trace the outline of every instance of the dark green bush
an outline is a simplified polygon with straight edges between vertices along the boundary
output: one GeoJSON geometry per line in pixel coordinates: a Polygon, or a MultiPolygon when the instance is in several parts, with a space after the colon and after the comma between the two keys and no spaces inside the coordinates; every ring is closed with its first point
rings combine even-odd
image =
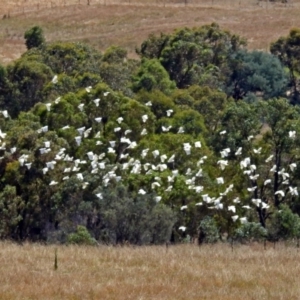
{"type": "Polygon", "coordinates": [[[78,227],[77,225],[77,230],[75,233],[71,233],[68,237],[68,243],[70,244],[89,245],[95,245],[97,244],[96,240],[92,237],[88,231],[85,226],[83,226],[79,225],[78,227]]]}
{"type": "Polygon", "coordinates": [[[213,218],[209,216],[205,216],[201,222],[200,221],[199,231],[200,229],[199,239],[199,243],[216,243],[219,239],[220,241],[220,236],[219,229],[216,222],[213,218]]]}

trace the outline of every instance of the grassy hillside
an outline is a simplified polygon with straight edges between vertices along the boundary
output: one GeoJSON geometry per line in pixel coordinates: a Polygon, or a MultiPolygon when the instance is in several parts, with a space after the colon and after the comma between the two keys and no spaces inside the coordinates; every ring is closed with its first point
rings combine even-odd
{"type": "Polygon", "coordinates": [[[48,41],[60,40],[85,41],[103,50],[113,43],[127,48],[132,57],[136,54],[134,50],[150,33],[169,32],[176,28],[187,26],[191,27],[216,22],[235,33],[242,35],[248,39],[249,48],[268,50],[270,42],[277,40],[278,36],[287,35],[291,27],[300,27],[300,0],[294,0],[288,5],[278,3],[274,4],[263,2],[240,0],[189,0],[186,7],[183,1],[176,0],[171,1],[141,0],[116,1],[108,0],[91,0],[91,6],[86,5],[87,0],[10,0],[3,0],[0,4],[0,42],[0,63],[6,63],[20,56],[25,50],[23,36],[26,29],[34,25],[39,25],[43,27],[48,41]]]}
{"type": "Polygon", "coordinates": [[[300,288],[298,282],[298,276],[300,269],[298,261],[299,253],[295,247],[287,247],[278,244],[275,249],[270,244],[265,251],[260,243],[250,246],[238,246],[232,250],[228,245],[206,246],[199,248],[193,245],[170,246],[168,250],[164,247],[139,247],[135,248],[127,247],[58,247],[58,269],[54,271],[54,246],[30,245],[19,246],[14,244],[0,243],[0,296],[1,300],[32,299],[123,299],[202,299],[220,299],[224,300],[231,299],[299,299],[300,288]]]}

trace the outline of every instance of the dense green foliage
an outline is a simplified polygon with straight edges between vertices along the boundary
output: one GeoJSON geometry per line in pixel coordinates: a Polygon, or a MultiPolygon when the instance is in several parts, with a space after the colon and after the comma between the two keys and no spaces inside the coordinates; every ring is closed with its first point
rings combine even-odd
{"type": "Polygon", "coordinates": [[[70,244],[96,245],[96,240],[92,238],[90,234],[87,229],[83,226],[79,225],[76,232],[72,233],[68,236],[68,243],[70,244]]]}
{"type": "Polygon", "coordinates": [[[6,67],[0,67],[0,175],[0,238],[7,239],[86,244],[109,243],[157,244],[181,241],[196,237],[202,242],[217,242],[223,235],[237,240],[299,238],[299,199],[298,192],[300,169],[300,109],[297,105],[299,54],[295,49],[298,45],[298,30],[292,30],[289,36],[273,43],[270,50],[273,54],[247,50],[245,40],[220,28],[216,23],[198,28],[180,29],[171,34],[152,35],[136,50],[142,60],[128,59],[126,50],[114,45],[102,53],[82,43],[45,42],[41,28],[34,27],[25,32],[27,50],[21,58],[6,67]]]}
{"type": "Polygon", "coordinates": [[[271,54],[257,51],[248,52],[242,49],[232,56],[230,63],[232,64],[231,68],[232,72],[229,82],[228,91],[236,100],[242,99],[250,101],[254,101],[257,97],[261,97],[266,100],[271,98],[283,96],[286,89],[288,80],[287,75],[278,59],[271,54]]]}
{"type": "Polygon", "coordinates": [[[292,102],[299,104],[300,100],[299,78],[300,68],[300,29],[295,28],[290,31],[289,36],[279,38],[276,42],[272,43],[270,49],[272,54],[276,56],[280,59],[284,66],[288,68],[290,80],[288,95],[292,102]]]}
{"type": "Polygon", "coordinates": [[[215,243],[220,239],[219,232],[216,222],[214,219],[208,216],[207,216],[200,222],[199,231],[200,231],[199,238],[199,242],[202,243],[215,243]]]}
{"type": "Polygon", "coordinates": [[[45,42],[45,41],[42,28],[38,26],[34,26],[25,32],[24,36],[25,40],[25,43],[27,47],[27,49],[32,49],[30,48],[38,47],[42,46],[45,42]]]}
{"type": "Polygon", "coordinates": [[[248,223],[243,224],[238,228],[235,231],[233,238],[236,240],[245,242],[248,241],[259,240],[268,238],[267,237],[267,230],[263,227],[262,227],[260,223],[250,222],[246,222],[248,223]]]}

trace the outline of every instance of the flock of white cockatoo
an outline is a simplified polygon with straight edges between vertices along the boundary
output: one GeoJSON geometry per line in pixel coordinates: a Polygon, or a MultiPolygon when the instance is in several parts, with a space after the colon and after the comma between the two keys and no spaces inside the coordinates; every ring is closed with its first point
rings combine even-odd
{"type": "MultiPolygon", "coordinates": [[[[133,128],[122,131],[122,123],[125,119],[121,116],[115,120],[117,125],[114,129],[115,133],[123,132],[118,141],[109,141],[106,148],[106,152],[98,153],[89,150],[83,159],[72,157],[67,153],[66,148],[62,148],[56,153],[51,148],[51,141],[45,141],[44,146],[39,149],[41,155],[52,153],[52,159],[46,162],[42,170],[43,174],[49,174],[63,161],[65,166],[62,172],[61,180],[65,181],[74,176],[81,182],[83,190],[89,185],[82,170],[89,168],[91,174],[103,174],[101,186],[106,187],[112,182],[122,182],[124,174],[159,174],[169,169],[167,180],[163,181],[159,175],[155,177],[149,186],[141,186],[137,192],[141,196],[152,193],[155,197],[155,201],[159,202],[172,190],[175,178],[180,175],[184,175],[186,187],[193,193],[197,194],[200,201],[192,205],[196,207],[203,206],[215,210],[226,210],[233,222],[240,221],[243,225],[247,220],[246,213],[242,215],[237,213],[257,208],[268,210],[271,204],[257,198],[250,198],[258,187],[256,183],[259,176],[256,165],[252,163],[250,157],[243,157],[243,148],[234,149],[226,148],[220,151],[220,159],[216,162],[221,172],[215,180],[215,186],[222,190],[218,196],[213,196],[200,184],[203,173],[203,167],[207,159],[205,155],[201,154],[201,142],[197,141],[192,143],[188,142],[183,143],[182,148],[188,159],[192,152],[199,154],[199,159],[193,170],[189,168],[182,174],[175,168],[170,169],[168,165],[176,163],[176,148],[172,155],[168,156],[157,149],[143,149],[137,159],[131,156],[131,150],[137,147],[138,143],[129,139],[128,134],[135,129],[133,128]],[[239,160],[239,167],[251,185],[248,189],[250,202],[246,206],[244,201],[238,197],[226,202],[221,201],[235,188],[233,184],[227,184],[223,176],[219,176],[230,164],[228,157],[233,153],[239,160]],[[121,155],[118,164],[112,164],[107,159],[108,155],[116,152],[116,146],[120,143],[126,146],[126,150],[121,155]],[[151,157],[151,161],[156,160],[156,165],[147,161],[147,157],[151,157]]],[[[283,184],[287,185],[287,190],[276,190],[274,194],[283,198],[287,192],[294,196],[298,195],[297,187],[289,185],[290,172],[294,172],[297,167],[296,163],[290,163],[289,170],[282,169],[278,171],[275,164],[269,171],[270,177],[263,182],[264,186],[272,185],[272,175],[275,171],[282,178],[283,184]]],[[[92,127],[88,128],[83,126],[76,128],[78,134],[75,138],[76,145],[80,146],[84,139],[90,138],[92,127]]],[[[99,108],[99,116],[93,119],[96,123],[101,123],[102,119],[99,105],[101,101],[109,101],[108,96],[111,92],[104,92],[101,97],[93,100],[95,112],[99,108]]],[[[32,163],[27,155],[23,154],[18,158],[20,166],[30,169],[32,163]]],[[[53,101],[45,104],[48,113],[60,101],[60,97],[53,101]]],[[[97,132],[94,137],[96,145],[104,145],[100,138],[102,132],[97,132]]],[[[41,136],[49,130],[48,124],[37,130],[41,136]]],[[[0,136],[2,143],[1,148],[5,148],[5,142],[6,134],[0,130],[0,136]]],[[[145,114],[140,116],[142,125],[149,121],[149,116],[145,114]]],[[[58,184],[58,176],[49,182],[49,186],[54,186],[58,184]]],[[[177,208],[183,211],[190,209],[190,203],[177,208]]],[[[85,103],[80,103],[77,108],[82,113],[85,109],[85,103]]],[[[162,126],[162,134],[169,131],[172,126],[162,126]]],[[[173,109],[167,109],[165,117],[172,117],[173,109]]],[[[296,131],[289,131],[289,139],[295,139],[296,131]]],[[[253,154],[260,155],[262,148],[253,149],[253,154]]],[[[178,134],[182,134],[186,131],[181,127],[175,130],[178,134]]],[[[94,195],[101,200],[103,195],[99,190],[94,195]]],[[[143,128],[139,135],[147,136],[147,129],[143,128]]],[[[183,223],[178,229],[185,232],[187,227],[183,223]]],[[[60,129],[69,130],[73,127],[66,124],[60,129]]],[[[224,130],[219,133],[221,138],[226,136],[227,132],[224,130]]],[[[272,155],[265,160],[266,163],[271,163],[273,159],[272,155]]],[[[8,111],[2,111],[4,118],[9,118],[8,111]]],[[[56,75],[52,81],[53,85],[59,81],[56,75]]],[[[86,87],[86,93],[91,93],[92,87],[86,87]]],[[[11,154],[16,152],[16,146],[10,149],[11,154]]],[[[146,106],[151,108],[151,102],[146,102],[146,106]]],[[[254,138],[250,135],[248,141],[254,138]]]]}

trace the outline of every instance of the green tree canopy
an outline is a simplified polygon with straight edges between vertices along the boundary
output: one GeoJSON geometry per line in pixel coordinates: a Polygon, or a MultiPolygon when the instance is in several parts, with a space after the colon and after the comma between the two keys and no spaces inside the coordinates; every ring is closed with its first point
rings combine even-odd
{"type": "Polygon", "coordinates": [[[292,103],[300,103],[299,75],[300,71],[300,29],[295,28],[290,31],[289,36],[279,38],[278,40],[271,44],[270,50],[272,54],[278,57],[285,67],[286,66],[288,68],[290,77],[290,86],[291,90],[288,96],[291,99],[292,103]]]}
{"type": "Polygon", "coordinates": [[[168,95],[175,87],[175,83],[171,81],[167,72],[160,63],[158,59],[143,59],[139,70],[136,76],[133,77],[133,82],[132,87],[134,92],[138,92],[138,91],[143,89],[149,92],[156,89],[159,90],[168,95]]]}
{"type": "Polygon", "coordinates": [[[278,59],[274,55],[260,51],[248,51],[242,50],[235,53],[232,57],[230,64],[232,72],[229,78],[227,90],[228,92],[235,100],[246,99],[250,101],[254,99],[261,98],[266,99],[283,96],[287,90],[288,78],[286,72],[278,59]]]}
{"type": "Polygon", "coordinates": [[[8,67],[8,77],[12,84],[11,89],[11,94],[12,95],[8,94],[9,99],[4,102],[7,104],[6,108],[12,116],[17,116],[20,111],[27,111],[35,105],[38,101],[43,101],[43,94],[42,92],[45,85],[52,79],[53,73],[51,69],[45,64],[38,61],[31,60],[24,57],[20,59],[8,67]]]}
{"type": "Polygon", "coordinates": [[[170,79],[175,81],[178,88],[185,88],[191,85],[203,82],[217,84],[218,80],[213,79],[213,77],[223,81],[227,73],[227,66],[230,55],[245,45],[245,41],[239,37],[221,29],[217,24],[213,24],[191,29],[187,28],[181,29],[168,36],[163,34],[160,37],[150,36],[149,39],[142,43],[141,48],[137,51],[141,57],[150,58],[155,58],[159,59],[164,67],[170,75],[170,79]]]}
{"type": "Polygon", "coordinates": [[[45,41],[45,40],[42,28],[38,26],[34,26],[26,31],[24,35],[26,45],[27,49],[36,48],[41,46],[44,45],[45,41]]]}

